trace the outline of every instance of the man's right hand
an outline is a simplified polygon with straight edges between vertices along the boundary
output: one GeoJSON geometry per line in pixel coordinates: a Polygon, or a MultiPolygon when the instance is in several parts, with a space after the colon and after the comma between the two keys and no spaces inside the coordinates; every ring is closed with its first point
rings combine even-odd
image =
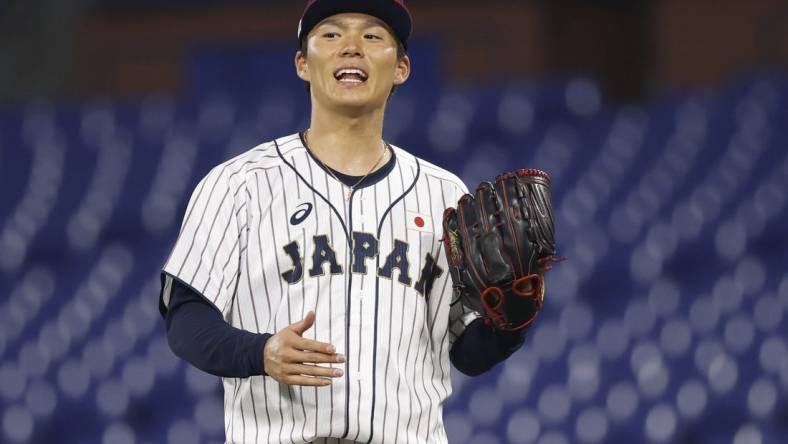
{"type": "Polygon", "coordinates": [[[320,366],[315,364],[328,363],[345,363],[345,356],[337,354],[334,346],[330,344],[303,338],[303,333],[313,325],[315,320],[315,313],[310,311],[304,319],[286,327],[268,339],[264,348],[264,368],[266,373],[280,383],[290,385],[313,386],[325,386],[331,383],[331,378],[341,377],[343,373],[342,369],[320,366]]]}

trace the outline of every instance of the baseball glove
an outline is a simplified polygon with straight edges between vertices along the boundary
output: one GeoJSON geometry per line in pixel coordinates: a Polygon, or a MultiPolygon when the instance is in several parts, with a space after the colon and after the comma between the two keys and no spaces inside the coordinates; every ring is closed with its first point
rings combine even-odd
{"type": "Polygon", "coordinates": [[[522,169],[517,171],[499,175],[494,183],[483,182],[477,187],[475,195],[467,194],[460,199],[456,208],[447,208],[443,214],[444,243],[454,287],[465,306],[489,318],[498,329],[505,331],[517,331],[528,327],[541,309],[545,291],[543,273],[551,268],[551,263],[563,260],[554,256],[556,252],[549,174],[535,169],[522,169]]]}

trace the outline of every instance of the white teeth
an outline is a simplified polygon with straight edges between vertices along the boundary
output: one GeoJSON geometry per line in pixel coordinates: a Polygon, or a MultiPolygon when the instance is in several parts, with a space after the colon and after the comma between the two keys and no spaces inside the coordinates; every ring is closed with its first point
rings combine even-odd
{"type": "Polygon", "coordinates": [[[367,74],[362,70],[358,69],[351,68],[347,69],[342,69],[338,70],[335,74],[335,77],[338,78],[344,75],[357,75],[363,79],[364,81],[368,78],[367,74]]]}

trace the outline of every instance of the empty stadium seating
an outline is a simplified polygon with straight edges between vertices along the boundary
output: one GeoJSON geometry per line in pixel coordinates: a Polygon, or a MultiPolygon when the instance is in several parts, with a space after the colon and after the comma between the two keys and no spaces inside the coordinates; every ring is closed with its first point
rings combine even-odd
{"type": "MultiPolygon", "coordinates": [[[[788,80],[758,77],[734,83],[719,91],[681,92],[640,106],[609,107],[594,83],[581,78],[462,89],[403,88],[396,94],[387,118],[388,140],[455,172],[471,185],[505,170],[528,166],[545,169],[553,175],[559,249],[570,258],[549,273],[546,307],[521,350],[489,373],[473,379],[454,372],[454,393],[444,409],[450,443],[494,444],[633,443],[751,444],[787,442],[788,341],[788,80]]],[[[283,90],[268,86],[252,97],[214,90],[185,100],[153,96],[139,101],[92,101],[68,104],[33,103],[24,108],[0,112],[0,442],[83,443],[222,442],[223,406],[219,381],[174,358],[168,347],[157,308],[158,271],[175,237],[190,191],[212,166],[263,141],[307,127],[308,116],[301,84],[283,90]]]]}

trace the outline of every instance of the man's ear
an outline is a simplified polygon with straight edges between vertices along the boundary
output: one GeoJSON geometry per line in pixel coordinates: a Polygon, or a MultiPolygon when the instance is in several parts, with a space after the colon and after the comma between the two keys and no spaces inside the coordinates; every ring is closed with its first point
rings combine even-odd
{"type": "Polygon", "coordinates": [[[310,78],[306,56],[301,51],[297,51],[294,59],[294,63],[298,77],[307,82],[309,82],[310,78]]]}
{"type": "Polygon", "coordinates": [[[398,86],[404,84],[408,79],[410,75],[411,71],[411,62],[408,56],[406,54],[402,60],[398,61],[396,68],[394,79],[394,85],[398,86]]]}

